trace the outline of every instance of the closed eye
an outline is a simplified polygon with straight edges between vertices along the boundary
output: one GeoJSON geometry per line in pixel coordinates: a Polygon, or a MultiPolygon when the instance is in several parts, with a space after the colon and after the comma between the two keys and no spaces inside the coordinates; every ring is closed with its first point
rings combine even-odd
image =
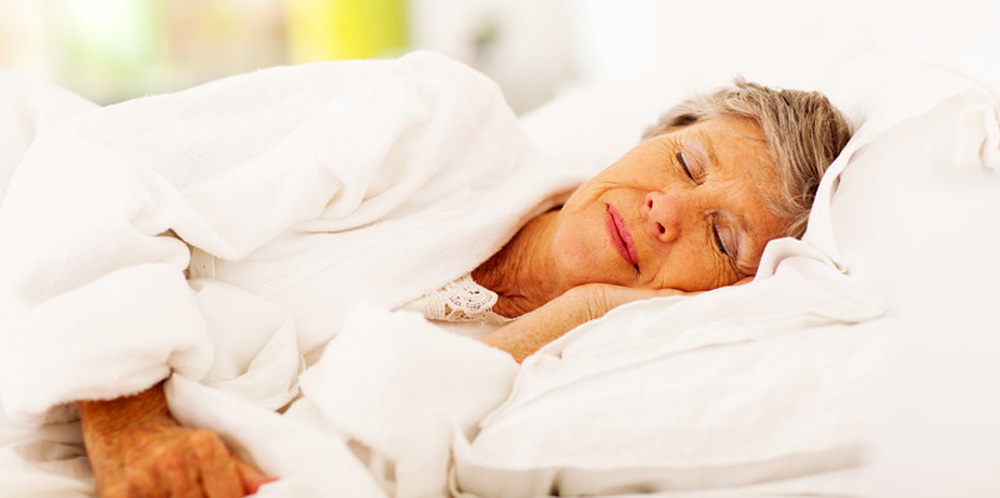
{"type": "Polygon", "coordinates": [[[675,153],[675,157],[686,175],[690,179],[693,181],[696,181],[690,169],[684,156],[683,151],[679,151],[675,153]]]}
{"type": "Polygon", "coordinates": [[[723,254],[727,256],[731,256],[731,252],[727,247],[719,232],[717,225],[713,223],[712,228],[714,239],[718,250],[723,254]]]}

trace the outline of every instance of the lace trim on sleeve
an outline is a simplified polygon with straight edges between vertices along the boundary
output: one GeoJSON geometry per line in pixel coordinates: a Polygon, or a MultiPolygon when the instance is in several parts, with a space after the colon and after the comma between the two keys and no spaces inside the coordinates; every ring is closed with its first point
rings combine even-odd
{"type": "Polygon", "coordinates": [[[512,320],[494,313],[493,308],[498,299],[498,294],[476,283],[470,275],[466,275],[437,290],[430,292],[425,296],[424,305],[424,313],[427,318],[434,320],[458,322],[477,322],[493,325],[502,325],[512,320]]]}

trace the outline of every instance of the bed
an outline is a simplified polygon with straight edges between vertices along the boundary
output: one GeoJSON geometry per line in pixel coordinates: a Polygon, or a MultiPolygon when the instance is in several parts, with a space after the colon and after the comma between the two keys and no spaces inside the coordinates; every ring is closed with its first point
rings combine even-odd
{"type": "MultiPolygon", "coordinates": [[[[993,253],[999,241],[1000,185],[995,177],[1000,164],[999,86],[946,70],[869,54],[855,54],[805,68],[743,68],[744,77],[768,84],[822,90],[856,123],[856,134],[822,181],[804,239],[774,241],[767,247],[755,282],[691,297],[658,299],[627,304],[549,344],[508,377],[490,377],[491,366],[478,365],[483,375],[459,378],[446,373],[417,380],[404,368],[366,373],[365,351],[402,357],[422,343],[457,351],[470,347],[464,338],[449,338],[415,316],[367,310],[366,326],[339,338],[302,382],[306,393],[340,384],[332,400],[319,393],[280,416],[234,396],[210,393],[201,384],[176,377],[167,388],[177,418],[221,432],[236,450],[282,480],[261,489],[260,496],[456,496],[460,497],[603,496],[711,497],[818,496],[991,496],[1000,491],[1000,402],[997,321],[990,311],[999,297],[993,282],[1000,269],[993,253]],[[398,328],[411,331],[407,339],[378,337],[398,328]],[[341,425],[317,430],[338,409],[341,425]],[[459,404],[445,394],[468,393],[459,404]]],[[[590,175],[625,151],[655,114],[694,88],[726,84],[731,73],[701,76],[697,81],[661,74],[576,90],[519,119],[537,148],[557,161],[590,175]]],[[[0,427],[0,488],[14,496],[91,496],[93,482],[72,420],[31,430],[6,421],[0,427]]],[[[5,148],[4,167],[15,162],[36,128],[91,108],[88,102],[25,77],[5,76],[2,105],[21,112],[5,114],[4,133],[24,137],[20,146],[5,148]]]]}

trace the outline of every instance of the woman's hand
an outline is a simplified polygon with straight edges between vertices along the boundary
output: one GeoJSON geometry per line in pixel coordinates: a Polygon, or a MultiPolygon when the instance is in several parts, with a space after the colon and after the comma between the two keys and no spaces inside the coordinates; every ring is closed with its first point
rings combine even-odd
{"type": "Polygon", "coordinates": [[[571,289],[551,301],[511,323],[484,336],[479,340],[510,353],[519,362],[553,340],[579,325],[602,316],[612,309],[627,302],[656,297],[682,295],[687,293],[673,289],[652,290],[619,286],[607,284],[586,284],[571,289]]]}
{"type": "Polygon", "coordinates": [[[184,427],[170,416],[161,383],[141,393],[109,401],[82,401],[78,403],[85,445],[94,471],[98,494],[103,498],[135,496],[151,497],[168,496],[199,497],[240,497],[256,492],[261,485],[272,480],[231,453],[217,434],[207,430],[184,427]]]}
{"type": "Polygon", "coordinates": [[[697,294],[697,292],[685,292],[674,289],[649,289],[628,287],[608,284],[586,284],[572,289],[566,293],[572,299],[581,304],[589,307],[590,320],[598,318],[602,316],[612,309],[628,302],[659,297],[664,297],[680,295],[690,295],[697,294]]]}

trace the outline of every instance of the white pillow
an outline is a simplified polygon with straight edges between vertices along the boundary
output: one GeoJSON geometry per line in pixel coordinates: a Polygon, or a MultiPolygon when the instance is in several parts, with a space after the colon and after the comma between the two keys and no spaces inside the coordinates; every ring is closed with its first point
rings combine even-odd
{"type": "MultiPolygon", "coordinates": [[[[456,444],[453,481],[458,490],[478,496],[521,496],[699,490],[767,484],[795,478],[827,475],[862,465],[870,438],[870,423],[879,394],[877,376],[895,322],[891,311],[905,271],[898,262],[901,248],[898,218],[906,216],[898,197],[906,194],[901,179],[916,172],[952,167],[981,168],[988,159],[980,151],[996,124],[996,103],[972,82],[945,72],[862,56],[843,65],[821,89],[859,123],[858,132],[823,182],[804,241],[785,240],[769,245],[758,282],[688,298],[659,299],[627,305],[564,336],[525,363],[509,400],[482,423],[481,431],[471,443],[456,444]]],[[[860,494],[856,480],[818,480],[802,493],[860,494]]],[[[573,134],[587,153],[601,138],[573,134]]],[[[657,98],[637,94],[632,86],[625,94],[628,101],[651,102],[657,98]]],[[[586,94],[573,95],[569,109],[581,109],[588,101],[586,94]]],[[[553,148],[557,156],[570,159],[575,150],[553,148]]],[[[552,136],[538,142],[559,145],[552,136]]],[[[602,145],[621,142],[618,136],[602,145]]]]}

